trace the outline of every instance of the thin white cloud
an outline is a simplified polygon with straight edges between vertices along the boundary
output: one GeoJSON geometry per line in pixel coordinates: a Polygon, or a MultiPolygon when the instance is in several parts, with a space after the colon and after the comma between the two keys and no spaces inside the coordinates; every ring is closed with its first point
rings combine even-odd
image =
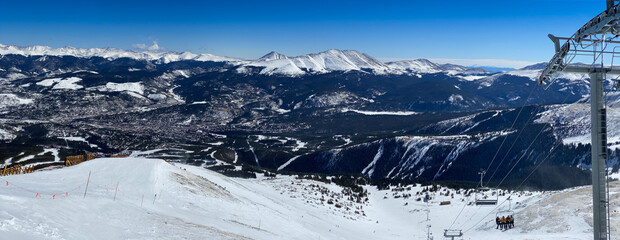
{"type": "Polygon", "coordinates": [[[145,44],[141,43],[138,43],[132,44],[132,47],[136,49],[144,50],[155,51],[163,50],[165,49],[160,46],[159,46],[157,41],[153,40],[153,45],[149,46],[145,44]]]}
{"type": "Polygon", "coordinates": [[[147,45],[145,44],[134,44],[136,43],[132,44],[132,47],[136,49],[141,49],[143,50],[147,48],[147,45]]]}
{"type": "MultiPolygon", "coordinates": [[[[443,64],[449,63],[454,64],[466,66],[488,66],[510,68],[516,68],[516,69],[531,65],[538,63],[538,62],[521,61],[517,60],[499,59],[459,59],[437,58],[429,58],[428,60],[436,63],[443,64]]],[[[404,60],[411,60],[413,59],[391,58],[382,58],[381,60],[385,62],[404,60]]]]}
{"type": "Polygon", "coordinates": [[[148,50],[155,51],[163,49],[159,46],[157,41],[153,41],[153,45],[149,47],[148,46],[148,50]]]}

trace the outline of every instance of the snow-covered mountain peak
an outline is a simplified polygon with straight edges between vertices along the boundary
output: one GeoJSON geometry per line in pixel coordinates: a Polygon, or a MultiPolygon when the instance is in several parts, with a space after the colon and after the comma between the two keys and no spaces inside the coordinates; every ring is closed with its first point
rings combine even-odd
{"type": "MultiPolygon", "coordinates": [[[[359,52],[355,50],[345,50],[331,49],[326,51],[315,54],[311,54],[300,56],[301,57],[308,57],[312,58],[316,60],[323,60],[324,62],[334,64],[334,65],[326,67],[330,68],[346,68],[356,66],[353,68],[362,69],[360,68],[381,69],[386,69],[387,67],[384,63],[366,54],[359,52]],[[350,65],[347,67],[343,66],[345,65],[350,65]]],[[[349,70],[347,69],[341,69],[344,70],[349,70]]]]}
{"type": "Polygon", "coordinates": [[[369,70],[377,74],[383,74],[388,72],[389,68],[382,62],[366,54],[353,50],[343,50],[331,49],[323,52],[292,57],[281,58],[278,53],[273,52],[256,61],[249,61],[245,63],[246,65],[264,67],[260,74],[270,75],[274,74],[293,75],[301,75],[307,73],[325,73],[333,71],[369,70]],[[266,62],[265,58],[270,59],[266,62]]]}
{"type": "Polygon", "coordinates": [[[269,61],[273,60],[288,59],[289,57],[280,53],[273,51],[270,52],[257,60],[269,61]]]}
{"type": "Polygon", "coordinates": [[[470,69],[472,69],[467,67],[459,65],[447,63],[448,64],[445,64],[441,65],[441,68],[445,70],[450,70],[465,71],[470,69]]]}
{"type": "Polygon", "coordinates": [[[545,62],[540,62],[542,63],[538,63],[524,67],[518,70],[540,70],[544,69],[547,65],[547,63],[545,62]]]}
{"type": "Polygon", "coordinates": [[[401,74],[412,73],[436,73],[443,72],[450,75],[485,75],[489,73],[483,69],[479,68],[471,68],[459,65],[453,64],[438,64],[430,61],[426,59],[416,59],[412,60],[404,60],[400,61],[388,62],[387,65],[391,68],[393,73],[401,74]]]}
{"type": "Polygon", "coordinates": [[[416,59],[412,60],[404,60],[400,61],[388,62],[387,65],[391,68],[395,70],[404,72],[409,71],[417,73],[436,73],[442,71],[441,66],[426,59],[416,59]]]}
{"type": "Polygon", "coordinates": [[[481,69],[475,69],[453,64],[437,64],[426,59],[404,60],[385,63],[373,57],[355,50],[346,50],[332,49],[317,53],[308,54],[292,57],[273,51],[256,60],[244,60],[207,54],[198,54],[190,52],[180,52],[153,50],[136,51],[113,48],[91,48],[87,49],[71,47],[54,48],[47,46],[36,45],[24,47],[0,44],[0,55],[47,56],[70,56],[82,58],[100,57],[112,60],[120,58],[130,58],[139,60],[154,61],[158,63],[167,63],[184,60],[226,62],[233,66],[240,66],[239,71],[243,72],[246,66],[262,67],[260,74],[271,75],[275,74],[295,76],[311,73],[327,73],[335,71],[362,71],[374,74],[412,74],[435,73],[443,72],[450,75],[466,76],[473,75],[484,75],[489,73],[481,69]]]}

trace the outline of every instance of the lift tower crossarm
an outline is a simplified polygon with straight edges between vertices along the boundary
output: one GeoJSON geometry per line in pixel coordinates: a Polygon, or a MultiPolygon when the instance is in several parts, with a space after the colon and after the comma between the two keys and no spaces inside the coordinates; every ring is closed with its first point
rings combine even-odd
{"type": "Polygon", "coordinates": [[[556,54],[554,56],[550,61],[539,77],[539,84],[541,84],[550,78],[552,74],[560,72],[565,68],[572,59],[567,57],[571,51],[577,52],[577,45],[585,41],[588,42],[601,42],[605,40],[601,39],[597,39],[595,40],[587,39],[587,37],[599,34],[605,34],[620,35],[620,9],[620,5],[613,5],[617,0],[606,0],[608,5],[607,10],[599,14],[593,18],[576,31],[570,38],[558,38],[552,35],[549,35],[555,45],[556,54]],[[559,39],[563,39],[567,40],[559,49],[559,39]],[[571,50],[572,47],[575,50],[571,50]]]}
{"type": "Polygon", "coordinates": [[[620,75],[620,68],[602,67],[586,67],[572,66],[568,66],[563,69],[564,72],[577,73],[588,74],[596,72],[600,72],[605,74],[616,75],[620,75]]]}

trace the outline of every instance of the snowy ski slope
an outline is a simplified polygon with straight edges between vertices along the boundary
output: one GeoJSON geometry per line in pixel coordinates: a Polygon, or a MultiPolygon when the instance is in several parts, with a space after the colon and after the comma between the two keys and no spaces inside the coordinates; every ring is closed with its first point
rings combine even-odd
{"type": "MultiPolygon", "coordinates": [[[[454,189],[441,188],[428,203],[415,200],[424,195],[415,195],[424,187],[416,186],[380,191],[373,187],[365,187],[370,193],[368,201],[359,203],[342,196],[340,186],[285,176],[275,178],[241,179],[227,177],[203,168],[184,165],[173,165],[161,160],[137,158],[119,159],[96,159],[76,166],[24,175],[4,176],[0,180],[0,238],[5,239],[279,239],[426,239],[426,209],[430,209],[431,229],[435,239],[440,239],[444,229],[451,227],[464,229],[466,239],[590,239],[589,224],[590,188],[584,187],[557,192],[522,192],[512,194],[512,205],[515,212],[516,228],[504,232],[494,229],[495,206],[463,206],[474,198],[464,196],[462,190],[458,195],[454,189]],[[91,175],[86,198],[84,192],[90,170],[91,175]],[[340,207],[326,203],[328,199],[334,200],[340,207]],[[440,206],[439,201],[451,201],[450,205],[440,206]],[[118,191],[114,200],[115,188],[118,183],[118,191]]],[[[618,225],[618,203],[612,201],[612,226],[618,225]]],[[[617,199],[619,187],[616,181],[612,188],[612,199],[617,199]]],[[[611,230],[613,239],[620,237],[615,227],[611,230]]],[[[507,194],[499,198],[500,203],[507,199],[507,194]]],[[[507,203],[498,209],[507,208],[507,203]]]]}

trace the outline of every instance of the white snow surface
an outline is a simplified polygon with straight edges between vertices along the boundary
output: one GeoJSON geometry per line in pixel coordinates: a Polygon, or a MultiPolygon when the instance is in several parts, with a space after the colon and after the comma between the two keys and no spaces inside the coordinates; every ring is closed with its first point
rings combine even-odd
{"type": "MultiPolygon", "coordinates": [[[[591,138],[591,118],[590,114],[591,108],[587,98],[583,100],[575,103],[549,106],[542,112],[538,114],[537,123],[547,123],[553,125],[554,134],[557,139],[561,139],[565,145],[574,144],[590,144],[591,138]]],[[[620,121],[617,120],[620,119],[620,93],[616,92],[607,93],[607,129],[608,147],[614,150],[620,148],[620,121]]]]}
{"type": "Polygon", "coordinates": [[[406,116],[419,114],[419,112],[407,111],[367,111],[351,109],[343,109],[342,112],[353,112],[365,115],[387,115],[406,116]]]}
{"type": "Polygon", "coordinates": [[[16,138],[16,135],[11,132],[10,132],[6,129],[4,129],[0,128],[0,141],[8,141],[12,140],[16,138]]]}
{"type": "Polygon", "coordinates": [[[96,89],[100,91],[119,92],[127,91],[128,92],[132,92],[140,94],[144,94],[144,87],[141,82],[137,82],[121,83],[108,82],[105,86],[101,86],[95,87],[96,89]]]}
{"type": "Polygon", "coordinates": [[[99,148],[98,147],[96,144],[92,144],[84,138],[82,137],[59,137],[59,139],[63,139],[67,141],[82,142],[86,143],[87,144],[91,147],[95,148],[99,148]]]}
{"type": "Polygon", "coordinates": [[[456,94],[452,94],[448,99],[448,101],[452,104],[456,103],[457,102],[463,101],[465,99],[460,95],[456,94]]]}
{"type": "Polygon", "coordinates": [[[54,86],[51,88],[55,90],[60,89],[75,90],[83,88],[84,87],[75,83],[82,81],[82,79],[77,77],[70,77],[68,78],[55,78],[45,79],[40,81],[35,84],[37,85],[47,87],[49,87],[54,86]]]}
{"type": "Polygon", "coordinates": [[[49,78],[51,79],[47,79],[37,82],[36,85],[38,85],[48,87],[52,86],[53,85],[61,80],[61,78],[49,78]]]}
{"type": "Polygon", "coordinates": [[[471,75],[469,76],[460,76],[460,78],[468,81],[473,81],[485,78],[488,76],[479,76],[471,75]]]}
{"type": "Polygon", "coordinates": [[[287,56],[277,52],[273,51],[269,53],[258,59],[259,60],[268,61],[277,60],[286,59],[290,59],[287,56]]]}
{"type": "Polygon", "coordinates": [[[32,99],[22,98],[12,93],[0,93],[0,109],[2,108],[27,104],[32,104],[33,100],[32,99]]]}
{"type": "Polygon", "coordinates": [[[296,160],[298,158],[304,155],[298,155],[296,156],[295,156],[291,158],[286,162],[280,166],[279,166],[277,170],[280,171],[285,168],[290,164],[296,160]]]}
{"type": "MultiPolygon", "coordinates": [[[[61,159],[58,154],[58,150],[53,148],[48,149],[47,147],[44,151],[39,153],[35,155],[30,155],[22,158],[16,161],[13,162],[17,163],[21,163],[20,164],[28,160],[32,159],[37,156],[41,156],[44,155],[49,152],[50,154],[51,152],[53,157],[54,155],[54,162],[60,162],[60,158],[61,159]]],[[[24,165],[24,167],[27,167],[39,165],[48,163],[50,162],[36,162],[38,163],[33,163],[24,165]]]]}
{"type": "MultiPolygon", "coordinates": [[[[416,201],[423,186],[411,186],[401,189],[381,190],[368,186],[364,187],[370,194],[366,203],[357,203],[339,195],[343,188],[335,185],[283,176],[272,178],[242,179],[230,178],[200,167],[177,164],[173,165],[158,159],[127,158],[123,159],[95,159],[75,166],[23,175],[3,176],[0,194],[0,234],[7,239],[426,239],[426,211],[429,210],[431,233],[436,239],[443,235],[443,229],[451,228],[463,229],[465,239],[591,239],[590,187],[583,187],[553,192],[518,192],[511,195],[516,228],[503,232],[495,229],[494,221],[497,210],[508,209],[508,194],[499,197],[499,207],[466,205],[474,199],[447,187],[429,195],[433,198],[427,203],[416,201]],[[338,208],[320,198],[331,199],[343,207],[338,208]],[[84,198],[84,192],[89,174],[88,191],[84,198]],[[440,201],[451,201],[449,205],[440,205],[440,201]]],[[[618,231],[618,204],[613,202],[611,208],[612,233],[618,231]]],[[[612,182],[610,199],[618,199],[618,182],[612,182]]]]}
{"type": "Polygon", "coordinates": [[[75,83],[82,81],[82,79],[77,77],[70,77],[68,78],[61,79],[51,88],[54,89],[60,89],[75,90],[83,88],[84,87],[75,83]]]}

